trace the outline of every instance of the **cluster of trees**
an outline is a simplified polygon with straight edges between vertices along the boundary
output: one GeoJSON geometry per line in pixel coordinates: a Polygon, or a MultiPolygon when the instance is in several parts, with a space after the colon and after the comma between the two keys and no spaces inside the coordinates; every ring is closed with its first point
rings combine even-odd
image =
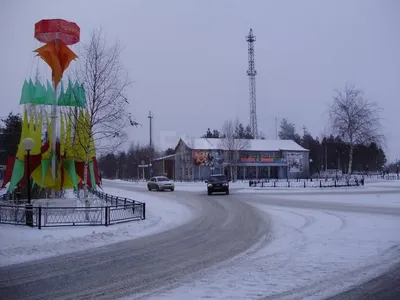
{"type": "Polygon", "coordinates": [[[14,156],[17,152],[19,142],[21,133],[21,116],[18,114],[9,113],[8,117],[1,119],[0,128],[0,165],[6,165],[9,156],[14,156]]]}
{"type": "MultiPolygon", "coordinates": [[[[303,127],[303,135],[297,133],[293,124],[283,118],[278,135],[283,139],[291,139],[295,141],[303,147],[310,150],[309,154],[310,162],[310,169],[312,173],[318,173],[326,169],[337,169],[345,173],[349,173],[350,153],[350,145],[343,139],[338,136],[331,135],[320,138],[314,137],[303,127]]],[[[381,171],[386,163],[386,156],[382,148],[374,142],[369,143],[353,144],[352,163],[352,170],[360,172],[381,171]]]]}
{"type": "MultiPolygon", "coordinates": [[[[250,125],[245,125],[237,118],[234,120],[229,120],[225,121],[223,125],[221,130],[215,129],[211,130],[210,128],[207,129],[205,134],[202,135],[201,138],[221,138],[226,139],[230,135],[236,139],[254,139],[254,135],[250,125]]],[[[260,139],[265,139],[264,133],[258,133],[260,139]]]]}

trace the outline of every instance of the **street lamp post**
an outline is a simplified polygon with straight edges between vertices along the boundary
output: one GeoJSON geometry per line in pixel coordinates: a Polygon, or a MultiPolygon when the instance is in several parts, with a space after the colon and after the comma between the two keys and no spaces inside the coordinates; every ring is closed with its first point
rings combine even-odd
{"type": "Polygon", "coordinates": [[[153,174],[152,169],[152,163],[149,163],[149,173],[150,179],[152,176],[152,172],[153,174]]]}
{"type": "Polygon", "coordinates": [[[33,227],[33,207],[31,203],[30,184],[30,151],[33,149],[34,143],[33,139],[29,138],[27,138],[22,141],[22,146],[27,153],[27,190],[28,202],[26,205],[26,211],[25,209],[26,215],[25,213],[26,219],[26,225],[29,226],[33,227]]]}

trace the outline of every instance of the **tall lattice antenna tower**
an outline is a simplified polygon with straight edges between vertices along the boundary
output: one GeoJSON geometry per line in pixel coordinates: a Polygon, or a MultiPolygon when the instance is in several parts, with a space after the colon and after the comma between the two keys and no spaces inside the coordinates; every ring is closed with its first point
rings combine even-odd
{"type": "Polygon", "coordinates": [[[246,38],[246,42],[248,43],[248,67],[247,74],[249,77],[249,91],[250,113],[250,124],[254,138],[258,138],[257,116],[256,105],[256,82],[255,77],[257,74],[255,67],[255,65],[254,42],[257,40],[253,33],[252,29],[250,29],[249,34],[246,38]]]}

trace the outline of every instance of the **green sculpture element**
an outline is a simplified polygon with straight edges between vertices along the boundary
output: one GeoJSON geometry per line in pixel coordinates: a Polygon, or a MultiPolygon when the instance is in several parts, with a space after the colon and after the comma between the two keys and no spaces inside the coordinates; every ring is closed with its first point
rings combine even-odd
{"type": "MultiPolygon", "coordinates": [[[[54,105],[56,97],[52,85],[47,81],[45,86],[37,79],[34,84],[31,80],[27,81],[25,80],[22,90],[20,101],[20,104],[47,105],[54,105]]],[[[61,84],[60,94],[58,98],[57,105],[62,106],[85,107],[86,103],[86,95],[84,87],[76,81],[74,84],[69,79],[68,88],[64,93],[64,86],[62,81],[61,84]]]]}

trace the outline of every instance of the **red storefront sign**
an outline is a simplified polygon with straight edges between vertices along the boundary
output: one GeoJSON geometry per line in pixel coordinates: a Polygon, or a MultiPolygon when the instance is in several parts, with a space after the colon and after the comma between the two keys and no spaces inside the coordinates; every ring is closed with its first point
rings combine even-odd
{"type": "Polygon", "coordinates": [[[247,163],[278,163],[282,162],[282,159],[280,158],[258,158],[260,159],[252,158],[242,158],[241,157],[240,162],[247,163]]]}

